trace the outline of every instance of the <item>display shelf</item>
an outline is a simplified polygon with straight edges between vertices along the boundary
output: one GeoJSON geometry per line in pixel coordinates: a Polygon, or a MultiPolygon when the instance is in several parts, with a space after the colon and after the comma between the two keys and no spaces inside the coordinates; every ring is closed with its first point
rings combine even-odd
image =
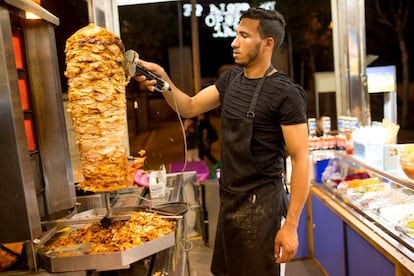
{"type": "MultiPolygon", "coordinates": [[[[311,246],[310,251],[316,262],[329,275],[347,275],[345,271],[350,270],[350,262],[353,252],[345,243],[348,238],[348,229],[352,229],[356,233],[369,244],[368,252],[376,252],[383,256],[393,264],[396,273],[391,275],[414,275],[414,262],[412,258],[407,256],[413,253],[388,234],[375,222],[361,214],[337,198],[321,187],[315,185],[311,187],[311,218],[309,222],[313,230],[310,234],[311,246]],[[342,249],[338,245],[334,248],[323,234],[318,236],[318,231],[327,227],[334,222],[325,215],[328,210],[333,213],[333,217],[340,218],[341,228],[346,231],[333,233],[333,239],[339,244],[343,244],[342,249]],[[345,266],[342,272],[338,271],[338,267],[335,266],[333,271],[327,258],[327,256],[336,256],[342,260],[345,266]],[[321,250],[323,254],[317,252],[321,250]],[[315,206],[320,206],[316,209],[315,210],[315,206]]],[[[374,257],[367,253],[362,261],[368,264],[375,262],[374,257]]],[[[376,274],[374,270],[370,275],[386,275],[384,274],[376,274]]]]}
{"type": "Polygon", "coordinates": [[[329,166],[333,166],[338,173],[327,179],[322,183],[313,183],[311,190],[311,214],[313,250],[316,259],[326,271],[332,269],[326,265],[330,261],[325,257],[331,254],[339,256],[345,254],[345,267],[342,272],[358,270],[358,258],[354,258],[353,248],[355,244],[351,241],[362,239],[366,241],[367,255],[365,262],[372,263],[378,262],[384,264],[381,259],[385,258],[391,265],[383,267],[384,271],[391,269],[395,271],[395,275],[414,275],[414,231],[402,224],[404,217],[414,219],[414,183],[399,172],[385,172],[369,164],[365,164],[362,159],[336,151],[329,166]],[[324,231],[322,227],[327,227],[333,223],[326,215],[324,208],[333,212],[334,216],[339,218],[344,229],[343,233],[335,233],[342,237],[337,239],[344,249],[337,252],[331,252],[332,249],[326,247],[324,240],[320,236],[324,231]],[[368,182],[372,180],[374,184],[366,186],[362,185],[359,191],[358,186],[351,182],[353,178],[351,174],[362,174],[368,182]],[[325,248],[330,254],[326,254],[325,248]],[[375,184],[377,180],[379,184],[375,184]]]}
{"type": "Polygon", "coordinates": [[[396,240],[398,244],[404,245],[407,249],[407,255],[414,261],[414,232],[404,228],[401,223],[405,218],[410,216],[414,219],[414,189],[412,181],[400,176],[389,172],[382,171],[372,166],[364,164],[361,160],[349,155],[338,152],[336,155],[339,161],[339,167],[343,162],[348,166],[357,166],[361,169],[366,171],[372,178],[377,179],[381,184],[370,185],[366,187],[362,187],[364,191],[355,193],[342,193],[326,183],[323,187],[328,187],[329,192],[333,194],[338,198],[356,211],[366,219],[370,221],[383,231],[389,236],[396,240]]]}
{"type": "Polygon", "coordinates": [[[379,175],[389,180],[402,185],[413,190],[414,192],[414,182],[406,177],[401,169],[390,171],[385,171],[366,163],[365,161],[361,159],[345,153],[340,151],[334,152],[334,156],[353,165],[354,166],[358,166],[378,175],[379,175]]]}

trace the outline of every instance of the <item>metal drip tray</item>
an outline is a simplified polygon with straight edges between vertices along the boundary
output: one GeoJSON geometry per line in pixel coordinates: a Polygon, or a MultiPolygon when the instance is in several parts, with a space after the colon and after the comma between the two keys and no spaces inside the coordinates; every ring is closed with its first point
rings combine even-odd
{"type": "MultiPolygon", "coordinates": [[[[98,254],[89,254],[85,253],[90,249],[91,244],[84,244],[70,245],[56,249],[45,246],[39,248],[38,253],[39,262],[43,268],[50,272],[62,272],[88,270],[93,270],[100,271],[129,268],[129,265],[145,258],[172,247],[175,245],[175,234],[174,232],[149,241],[145,242],[137,246],[121,251],[98,254]]],[[[71,218],[75,221],[85,218],[90,218],[97,215],[99,216],[104,210],[100,209],[96,209],[80,213],[71,218]]],[[[75,224],[70,226],[66,226],[57,230],[55,234],[51,239],[53,239],[84,226],[86,224],[75,224]]]]}
{"type": "MultiPolygon", "coordinates": [[[[101,271],[128,268],[130,264],[145,258],[159,252],[174,246],[174,233],[172,233],[167,235],[145,243],[130,249],[121,252],[87,255],[83,254],[72,256],[56,257],[54,252],[50,253],[39,249],[38,253],[40,262],[43,268],[50,272],[62,272],[86,270],[92,270],[101,271]]],[[[70,254],[70,251],[74,251],[81,252],[87,248],[87,245],[68,248],[67,253],[70,254]]]]}

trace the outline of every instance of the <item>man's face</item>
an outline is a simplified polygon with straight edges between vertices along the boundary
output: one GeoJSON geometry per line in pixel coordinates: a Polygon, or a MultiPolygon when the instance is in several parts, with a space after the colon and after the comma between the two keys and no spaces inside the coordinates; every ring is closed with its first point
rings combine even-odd
{"type": "Polygon", "coordinates": [[[231,46],[233,49],[233,56],[235,63],[239,65],[246,66],[250,64],[256,60],[261,50],[262,40],[258,31],[259,20],[246,18],[242,19],[237,29],[237,35],[231,44],[231,46]]]}

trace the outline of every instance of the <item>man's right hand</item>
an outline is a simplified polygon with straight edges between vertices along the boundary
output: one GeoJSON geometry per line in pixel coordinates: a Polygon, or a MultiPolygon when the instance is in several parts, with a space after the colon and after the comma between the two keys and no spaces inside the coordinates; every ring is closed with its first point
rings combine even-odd
{"type": "Polygon", "coordinates": [[[135,76],[134,78],[138,83],[139,81],[139,86],[141,90],[147,90],[149,91],[154,92],[155,88],[154,85],[156,84],[156,80],[147,80],[145,76],[143,75],[138,75],[140,76],[135,76]]]}
{"type": "MultiPolygon", "coordinates": [[[[169,79],[164,69],[159,65],[155,63],[147,62],[141,59],[139,61],[140,65],[144,67],[147,70],[164,79],[169,79]]],[[[139,82],[140,88],[140,89],[145,90],[145,89],[152,92],[156,90],[155,89],[154,85],[158,82],[154,79],[148,79],[143,75],[139,75],[134,77],[135,80],[139,82]]]]}

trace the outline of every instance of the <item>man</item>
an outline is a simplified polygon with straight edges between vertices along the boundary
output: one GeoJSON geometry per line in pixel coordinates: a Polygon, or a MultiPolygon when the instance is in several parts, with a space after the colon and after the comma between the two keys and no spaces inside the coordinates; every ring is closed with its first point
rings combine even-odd
{"type": "MultiPolygon", "coordinates": [[[[302,88],[295,84],[284,74],[276,70],[271,64],[272,53],[283,41],[285,30],[285,20],[278,12],[255,8],[251,8],[242,14],[235,39],[231,44],[234,59],[237,66],[223,74],[214,85],[205,88],[192,97],[179,90],[160,66],[143,61],[142,65],[170,83],[171,91],[163,94],[168,104],[184,117],[191,117],[221,106],[221,156],[222,162],[220,184],[220,208],[214,252],[211,270],[214,275],[227,275],[234,276],[249,275],[279,275],[279,264],[290,260],[295,256],[298,246],[297,229],[300,215],[309,190],[308,171],[308,133],[306,121],[306,95],[302,88]],[[283,184],[284,160],[287,152],[292,159],[291,194],[288,209],[286,205],[286,195],[283,184]],[[280,222],[283,215],[287,215],[282,227],[280,222]]],[[[139,76],[135,79],[152,92],[156,81],[146,80],[144,76],[139,76]]]]}

